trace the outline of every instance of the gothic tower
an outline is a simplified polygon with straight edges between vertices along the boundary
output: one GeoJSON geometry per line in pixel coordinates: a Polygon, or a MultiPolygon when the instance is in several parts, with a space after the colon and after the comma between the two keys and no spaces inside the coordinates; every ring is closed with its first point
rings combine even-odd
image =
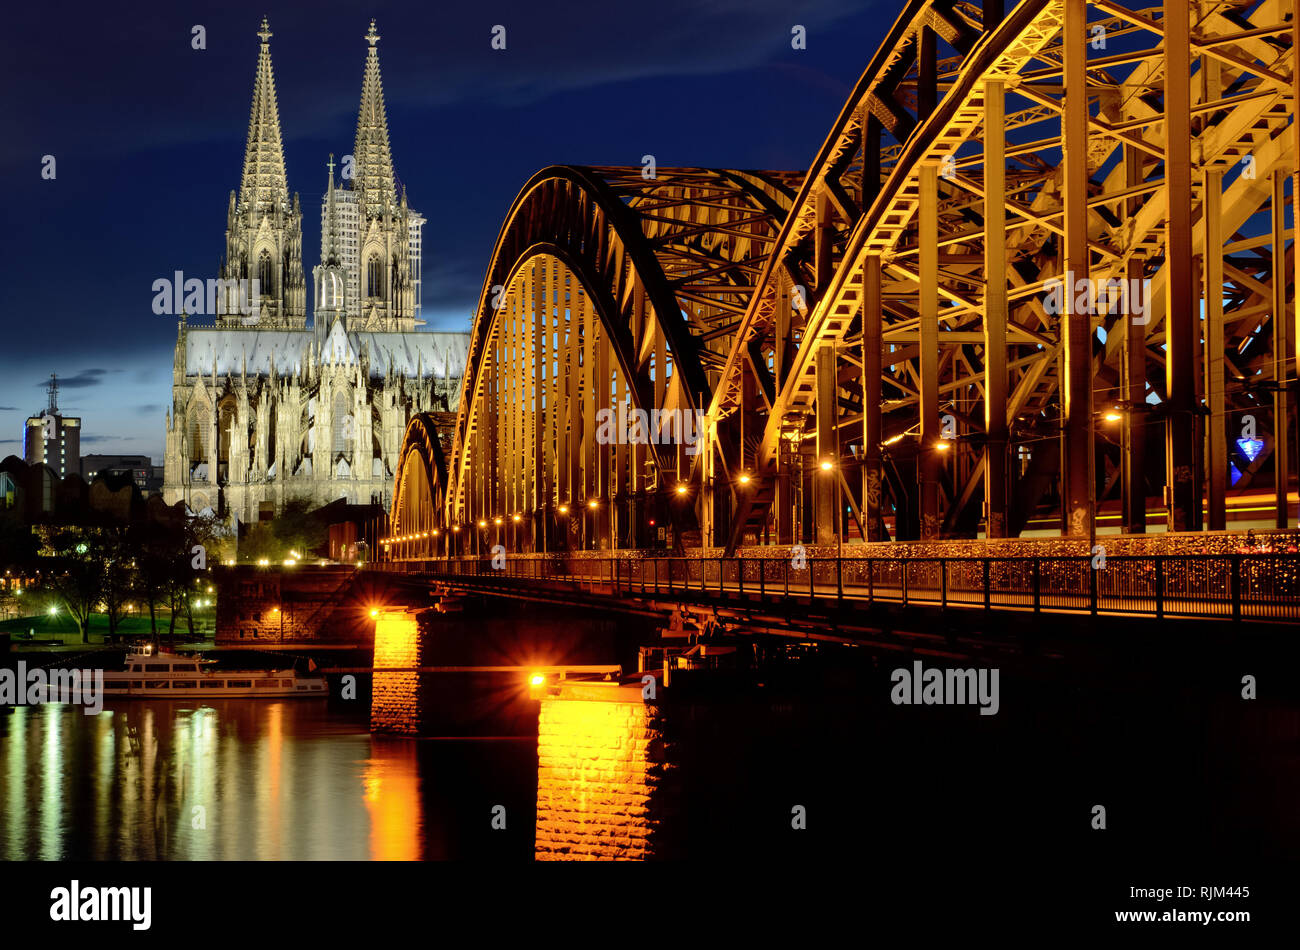
{"type": "Polygon", "coordinates": [[[306,310],[301,244],[301,212],[297,193],[290,204],[269,41],[272,34],[264,17],[258,35],[261,41],[239,195],[232,191],[229,198],[225,256],[222,266],[223,291],[218,322],[223,325],[293,328],[305,328],[306,310]],[[231,281],[258,281],[259,298],[240,304],[238,286],[231,281]]]}
{"type": "Polygon", "coordinates": [[[314,317],[314,329],[318,341],[332,329],[336,320],[343,320],[343,329],[347,331],[346,316],[346,275],[341,248],[339,210],[334,179],[334,161],[331,153],[328,165],[328,180],[325,207],[322,247],[322,263],[313,269],[313,282],[315,290],[314,317]]]}
{"type": "Polygon", "coordinates": [[[366,37],[369,47],[366,60],[354,152],[355,163],[353,185],[359,219],[358,235],[360,295],[359,330],[411,332],[415,328],[414,301],[410,262],[410,215],[404,190],[399,191],[392,161],[378,56],[376,45],[380,38],[372,19],[366,37]]]}

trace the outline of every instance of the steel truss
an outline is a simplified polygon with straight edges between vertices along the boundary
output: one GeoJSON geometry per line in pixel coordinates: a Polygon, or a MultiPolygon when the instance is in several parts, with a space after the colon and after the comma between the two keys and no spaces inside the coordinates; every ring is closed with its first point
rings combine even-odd
{"type": "Polygon", "coordinates": [[[671,523],[675,546],[836,540],[853,533],[872,540],[898,538],[1017,536],[1034,513],[1057,511],[1063,535],[1093,538],[1099,503],[1118,502],[1125,532],[1145,531],[1149,489],[1164,490],[1170,531],[1225,527],[1230,462],[1246,484],[1273,494],[1277,525],[1285,528],[1294,439],[1295,257],[1284,192],[1297,158],[1295,0],[1025,0],[1019,3],[909,0],[848,100],[807,175],[668,168],[649,181],[640,169],[549,168],[527,183],[505,220],[479,301],[443,507],[446,523],[527,523],[509,538],[486,527],[475,536],[521,548],[652,546],[651,522],[671,523]],[[597,411],[623,403],[645,410],[702,410],[702,446],[621,444],[598,437],[597,411]],[[1247,454],[1237,443],[1245,426],[1263,446],[1247,454]]]}

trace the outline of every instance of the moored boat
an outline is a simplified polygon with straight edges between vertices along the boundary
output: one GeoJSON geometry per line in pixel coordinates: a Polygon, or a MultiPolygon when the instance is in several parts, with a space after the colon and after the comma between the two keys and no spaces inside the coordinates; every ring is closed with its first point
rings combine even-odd
{"type": "Polygon", "coordinates": [[[292,668],[283,670],[215,670],[216,661],[198,657],[167,653],[154,653],[148,646],[127,654],[124,670],[104,672],[104,697],[109,698],[256,698],[325,697],[329,693],[324,676],[304,676],[292,668]]]}

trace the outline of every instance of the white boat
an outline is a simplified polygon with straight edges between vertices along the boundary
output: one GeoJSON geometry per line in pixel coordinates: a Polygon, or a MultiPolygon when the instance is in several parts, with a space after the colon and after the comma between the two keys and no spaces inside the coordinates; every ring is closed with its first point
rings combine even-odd
{"type": "Polygon", "coordinates": [[[197,657],[166,653],[153,654],[151,646],[128,653],[124,670],[104,672],[104,697],[157,698],[253,698],[324,697],[329,694],[324,676],[303,676],[292,669],[267,671],[213,669],[216,661],[197,657]]]}

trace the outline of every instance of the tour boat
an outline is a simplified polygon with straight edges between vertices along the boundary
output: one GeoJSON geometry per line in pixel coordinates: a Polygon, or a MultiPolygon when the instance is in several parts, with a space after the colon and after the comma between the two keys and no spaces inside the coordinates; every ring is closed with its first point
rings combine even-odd
{"type": "Polygon", "coordinates": [[[197,657],[166,653],[154,654],[149,646],[127,654],[124,671],[104,672],[104,696],[139,698],[257,698],[324,697],[329,694],[324,676],[304,676],[293,669],[266,671],[212,669],[216,661],[197,657]]]}

